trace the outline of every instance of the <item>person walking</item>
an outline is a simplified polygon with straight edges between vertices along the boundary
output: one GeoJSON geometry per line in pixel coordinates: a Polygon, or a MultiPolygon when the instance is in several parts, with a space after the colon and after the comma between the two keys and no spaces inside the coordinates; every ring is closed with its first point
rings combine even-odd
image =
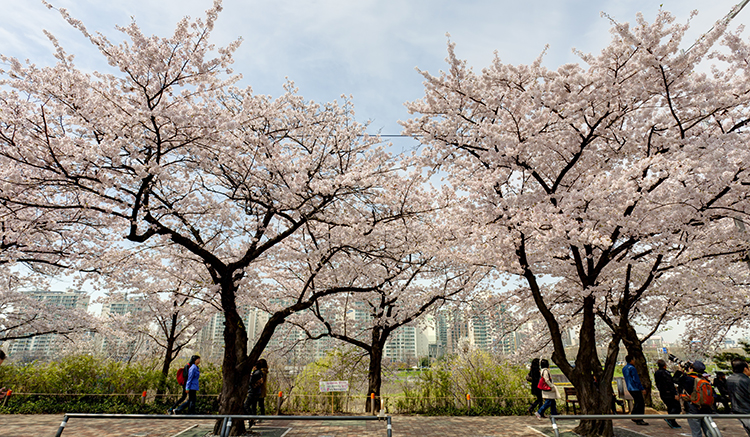
{"type": "MultiPolygon", "coordinates": [[[[730,400],[731,410],[733,414],[750,414],[750,367],[744,359],[736,358],[732,362],[732,366],[733,374],[727,378],[727,389],[730,400]]],[[[748,436],[750,436],[750,419],[738,419],[741,423],[748,436]]]]}
{"type": "Polygon", "coordinates": [[[268,367],[267,362],[264,358],[259,360],[260,369],[263,374],[260,395],[259,406],[260,414],[265,416],[265,399],[267,395],[268,375],[269,370],[268,367]]]}
{"type": "Polygon", "coordinates": [[[549,406],[550,410],[550,415],[557,415],[556,401],[559,397],[559,396],[554,383],[551,378],[548,360],[542,359],[540,362],[541,371],[538,386],[542,393],[542,398],[544,399],[544,403],[535,414],[537,418],[541,419],[545,417],[544,412],[549,406]]]}
{"type": "MultiPolygon", "coordinates": [[[[261,415],[265,415],[265,409],[263,392],[263,388],[266,383],[267,371],[267,363],[265,359],[259,359],[253,368],[253,372],[251,374],[247,396],[244,402],[243,406],[246,413],[253,416],[257,415],[259,405],[261,415]]],[[[255,422],[252,418],[249,422],[249,428],[251,428],[255,422]]]]}
{"type": "MultiPolygon", "coordinates": [[[[2,387],[0,389],[0,400],[4,399],[7,397],[9,389],[2,387]]],[[[6,353],[5,355],[4,351],[0,350],[0,364],[2,364],[6,358],[6,353]]]]}
{"type": "Polygon", "coordinates": [[[187,408],[189,414],[195,414],[195,412],[197,401],[197,393],[199,389],[199,381],[200,373],[199,366],[201,359],[199,355],[193,355],[190,360],[190,364],[187,381],[185,387],[187,391],[188,397],[187,401],[182,404],[175,410],[175,415],[187,408]]]}
{"type": "MultiPolygon", "coordinates": [[[[678,387],[682,395],[681,397],[686,400],[688,414],[713,414],[713,389],[710,383],[703,375],[706,369],[705,365],[701,361],[697,360],[686,364],[685,372],[676,372],[675,376],[679,380],[678,387]]],[[[712,435],[705,421],[700,419],[688,419],[692,437],[700,437],[704,435],[708,437],[712,435]]]]}
{"type": "MultiPolygon", "coordinates": [[[[625,359],[626,364],[623,369],[623,375],[626,386],[632,397],[634,402],[631,414],[634,415],[640,415],[645,414],[645,402],[644,398],[646,394],[646,390],[641,383],[637,370],[634,365],[635,361],[635,356],[628,354],[625,359]]],[[[649,424],[642,419],[632,419],[632,421],[639,425],[647,425],[649,424]]]]}
{"type": "MultiPolygon", "coordinates": [[[[187,397],[186,385],[189,372],[190,362],[182,368],[181,376],[178,373],[178,377],[180,376],[184,379],[181,384],[179,384],[182,390],[182,394],[180,398],[167,410],[167,414],[171,415],[175,414],[175,410],[187,397]]],[[[179,378],[177,382],[180,382],[179,378]]]]}
{"type": "MultiPolygon", "coordinates": [[[[657,361],[657,370],[654,375],[655,384],[659,392],[660,397],[667,409],[667,414],[681,414],[681,408],[678,394],[675,387],[672,374],[667,369],[667,364],[662,358],[657,361]]],[[[675,419],[664,419],[672,429],[681,428],[675,419]]]]}
{"type": "Polygon", "coordinates": [[[718,370],[714,379],[712,383],[714,390],[715,395],[714,410],[715,413],[718,413],[718,404],[721,403],[725,411],[730,413],[731,409],[730,401],[728,393],[727,380],[725,373],[718,370]]]}
{"type": "Polygon", "coordinates": [[[530,370],[526,377],[527,381],[531,383],[531,393],[535,398],[534,402],[530,406],[527,413],[531,414],[537,410],[542,405],[544,401],[542,397],[542,390],[538,387],[540,376],[540,358],[534,358],[531,363],[530,370]]]}

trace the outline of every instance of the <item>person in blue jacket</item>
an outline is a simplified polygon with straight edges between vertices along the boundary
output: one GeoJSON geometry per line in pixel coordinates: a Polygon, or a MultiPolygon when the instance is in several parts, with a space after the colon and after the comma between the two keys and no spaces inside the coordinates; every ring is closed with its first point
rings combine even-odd
{"type": "MultiPolygon", "coordinates": [[[[637,370],[634,365],[635,357],[629,354],[625,359],[627,363],[623,370],[623,375],[626,386],[632,397],[634,402],[631,414],[636,415],[641,415],[645,413],[645,402],[644,398],[646,391],[641,382],[637,370]]],[[[633,419],[633,422],[639,425],[647,425],[649,424],[642,419],[633,419]]]]}
{"type": "Polygon", "coordinates": [[[193,355],[190,360],[190,364],[187,381],[184,388],[187,390],[188,397],[187,401],[180,405],[175,411],[175,413],[179,413],[187,407],[188,414],[195,414],[195,411],[197,399],[197,393],[199,389],[199,383],[200,371],[198,366],[200,363],[200,356],[196,355],[193,355]]]}

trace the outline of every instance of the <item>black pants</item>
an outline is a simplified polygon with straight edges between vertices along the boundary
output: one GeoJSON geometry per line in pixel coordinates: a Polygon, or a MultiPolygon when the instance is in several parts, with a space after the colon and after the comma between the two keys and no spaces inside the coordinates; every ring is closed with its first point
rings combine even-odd
{"type": "Polygon", "coordinates": [[[258,408],[260,411],[260,415],[265,415],[265,398],[254,396],[248,396],[245,401],[244,408],[247,414],[253,415],[257,415],[258,408]]]}
{"type": "Polygon", "coordinates": [[[538,391],[532,391],[532,393],[536,398],[529,408],[529,412],[533,412],[537,410],[543,404],[544,400],[543,401],[541,390],[536,390],[538,391]]]}
{"type": "Polygon", "coordinates": [[[173,410],[175,409],[186,399],[187,395],[187,391],[186,391],[184,386],[182,386],[182,394],[180,398],[175,402],[171,408],[173,410]]]}
{"type": "MultiPolygon", "coordinates": [[[[667,414],[681,414],[681,405],[679,400],[675,399],[675,394],[664,394],[660,393],[660,397],[662,401],[665,405],[667,409],[667,414]]],[[[673,425],[677,425],[676,419],[667,419],[673,425]]]]}
{"type": "Polygon", "coordinates": [[[634,391],[630,393],[634,401],[633,408],[630,414],[645,414],[645,402],[643,397],[643,393],[640,391],[634,391]]]}
{"type": "Polygon", "coordinates": [[[189,414],[195,414],[197,399],[197,390],[187,390],[188,400],[177,408],[175,411],[180,412],[186,408],[187,408],[189,414]]]}
{"type": "Polygon", "coordinates": [[[679,400],[674,399],[674,395],[670,396],[672,397],[667,396],[666,398],[661,398],[667,409],[668,414],[681,414],[681,406],[679,400]]]}

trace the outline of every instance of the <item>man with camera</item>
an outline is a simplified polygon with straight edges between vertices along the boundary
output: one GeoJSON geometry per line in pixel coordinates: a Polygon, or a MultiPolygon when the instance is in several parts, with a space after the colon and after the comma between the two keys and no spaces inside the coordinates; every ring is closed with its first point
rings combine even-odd
{"type": "MultiPolygon", "coordinates": [[[[703,375],[706,369],[705,365],[701,361],[697,361],[681,363],[684,371],[679,371],[675,372],[675,377],[678,381],[678,388],[681,394],[681,398],[687,402],[687,414],[713,414],[714,394],[711,384],[703,375]]],[[[706,422],[700,419],[688,419],[692,437],[711,436],[710,431],[706,422]]]]}
{"type": "MultiPolygon", "coordinates": [[[[727,388],[729,393],[731,408],[732,412],[736,414],[750,414],[750,368],[745,360],[740,358],[735,358],[732,362],[732,366],[733,374],[727,378],[727,388]]],[[[750,435],[750,419],[739,419],[749,437],[750,435]]]]}

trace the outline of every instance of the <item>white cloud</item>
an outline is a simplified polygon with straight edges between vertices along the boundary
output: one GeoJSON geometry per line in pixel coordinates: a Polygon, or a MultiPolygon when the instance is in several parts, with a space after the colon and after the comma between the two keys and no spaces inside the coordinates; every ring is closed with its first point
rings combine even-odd
{"type": "MultiPolygon", "coordinates": [[[[260,93],[278,95],[286,76],[295,81],[305,97],[320,101],[332,100],[343,94],[354,94],[358,117],[363,120],[375,119],[374,128],[383,128],[387,134],[399,131],[396,121],[407,116],[402,103],[422,95],[421,77],[414,71],[415,67],[435,73],[445,65],[447,31],[457,46],[457,53],[476,69],[484,68],[492,59],[495,49],[505,63],[530,63],[550,44],[544,63],[552,68],[578,59],[570,51],[574,47],[585,52],[596,52],[608,43],[610,22],[598,14],[604,10],[617,20],[633,22],[637,11],[643,11],[647,19],[652,19],[661,3],[684,23],[692,9],[702,9],[687,37],[688,41],[695,40],[733,7],[737,0],[716,0],[709,3],[696,0],[541,0],[533,2],[498,1],[396,0],[226,0],[213,37],[218,46],[242,36],[244,41],[236,55],[235,71],[244,74],[244,83],[260,93]]],[[[51,47],[41,31],[44,27],[56,34],[68,52],[76,54],[78,65],[86,69],[104,69],[106,65],[80,35],[66,25],[55,11],[50,11],[35,0],[0,0],[5,17],[0,27],[0,53],[31,59],[39,63],[52,62],[51,47]]],[[[54,6],[67,8],[72,15],[82,20],[91,31],[101,31],[117,41],[120,37],[114,29],[115,24],[128,24],[133,17],[147,33],[170,35],[175,22],[184,16],[200,17],[211,4],[211,0],[180,0],[112,2],[97,0],[53,0],[54,6]]],[[[739,24],[750,16],[749,8],[735,20],[739,24]]]]}

